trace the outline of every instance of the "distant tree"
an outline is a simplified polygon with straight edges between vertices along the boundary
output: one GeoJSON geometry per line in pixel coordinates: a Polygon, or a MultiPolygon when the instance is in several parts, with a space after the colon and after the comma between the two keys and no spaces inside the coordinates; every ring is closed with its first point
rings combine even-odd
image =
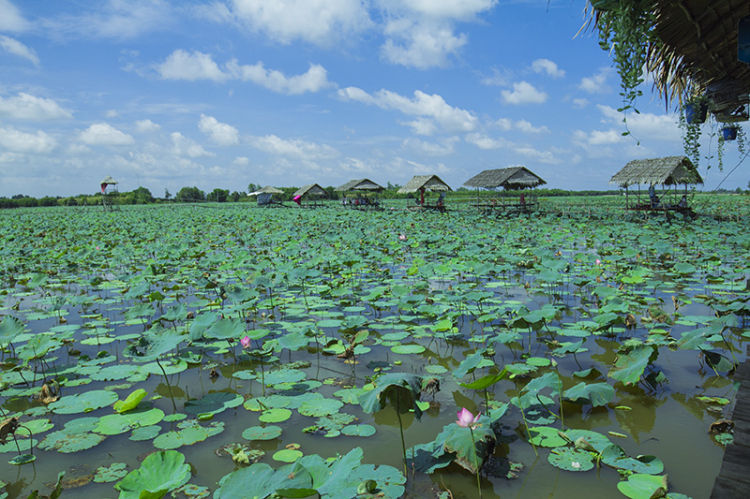
{"type": "Polygon", "coordinates": [[[171,194],[168,189],[165,188],[165,191],[164,198],[168,200],[171,196],[171,194]]]}
{"type": "Polygon", "coordinates": [[[134,204],[146,204],[151,203],[155,200],[150,190],[144,187],[140,187],[133,191],[134,197],[134,204]]]}
{"type": "Polygon", "coordinates": [[[58,206],[57,197],[46,196],[41,198],[37,201],[37,206],[58,206]]]}
{"type": "Polygon", "coordinates": [[[180,189],[175,197],[176,200],[180,202],[193,202],[202,201],[206,199],[205,194],[203,191],[194,186],[195,187],[184,187],[180,189]]]}
{"type": "Polygon", "coordinates": [[[17,194],[11,197],[13,198],[10,199],[17,200],[26,198],[30,197],[29,196],[21,194],[17,194]]]}
{"type": "Polygon", "coordinates": [[[249,193],[254,192],[261,189],[262,188],[260,185],[260,184],[249,183],[248,186],[248,191],[249,193]]]}
{"type": "Polygon", "coordinates": [[[215,188],[212,192],[207,195],[206,198],[208,201],[217,202],[226,202],[229,196],[229,190],[225,189],[215,188]]]}
{"type": "Polygon", "coordinates": [[[27,196],[23,196],[19,198],[15,198],[18,207],[34,207],[38,206],[38,202],[36,198],[34,198],[27,196]]]}
{"type": "Polygon", "coordinates": [[[242,192],[234,191],[229,196],[233,202],[237,202],[242,198],[246,196],[246,193],[242,192]]]}

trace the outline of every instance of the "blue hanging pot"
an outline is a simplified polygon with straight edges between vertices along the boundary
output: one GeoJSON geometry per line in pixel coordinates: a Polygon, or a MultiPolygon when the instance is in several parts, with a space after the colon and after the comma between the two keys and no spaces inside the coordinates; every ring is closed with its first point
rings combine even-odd
{"type": "Polygon", "coordinates": [[[708,106],[706,103],[687,103],[685,106],[685,117],[687,124],[701,124],[705,122],[707,116],[708,106]]]}
{"type": "Polygon", "coordinates": [[[736,140],[737,134],[737,127],[733,126],[729,126],[722,128],[722,132],[723,140],[726,141],[732,141],[736,140]]]}

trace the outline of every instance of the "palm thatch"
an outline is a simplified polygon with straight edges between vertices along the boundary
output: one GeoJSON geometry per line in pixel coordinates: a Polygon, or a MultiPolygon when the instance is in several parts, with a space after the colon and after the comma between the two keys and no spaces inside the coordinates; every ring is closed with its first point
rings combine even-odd
{"type": "Polygon", "coordinates": [[[293,194],[293,197],[309,195],[318,196],[327,196],[328,192],[318,184],[309,184],[302,187],[293,194]]]}
{"type": "MultiPolygon", "coordinates": [[[[646,68],[652,74],[655,87],[668,107],[672,103],[682,104],[683,98],[689,95],[706,95],[709,99],[710,108],[719,121],[735,121],[746,118],[747,114],[739,108],[750,103],[750,66],[738,60],[738,24],[742,18],[750,15],[750,2],[743,0],[652,0],[652,10],[656,15],[652,28],[658,36],[658,43],[652,43],[648,48],[646,68]]],[[[600,16],[598,11],[591,9],[589,19],[596,24],[600,16]]]]}
{"type": "Polygon", "coordinates": [[[453,191],[450,187],[436,175],[416,175],[407,184],[400,188],[397,192],[399,194],[411,193],[423,190],[440,191],[453,191]]]}
{"type": "Polygon", "coordinates": [[[384,188],[378,184],[370,180],[365,178],[366,179],[358,179],[352,180],[336,188],[335,187],[335,191],[340,192],[352,190],[356,190],[369,191],[379,192],[384,190],[384,188]]]}
{"type": "Polygon", "coordinates": [[[277,188],[270,186],[266,186],[262,188],[247,195],[249,196],[253,196],[262,194],[266,193],[267,194],[281,194],[285,193],[281,190],[277,188]]]}
{"type": "Polygon", "coordinates": [[[625,187],[638,184],[664,185],[691,184],[703,184],[703,180],[690,160],[684,156],[672,156],[660,158],[634,160],[625,165],[625,167],[612,177],[609,183],[625,187]]]}
{"type": "Polygon", "coordinates": [[[107,185],[117,185],[118,183],[117,181],[113,179],[110,175],[106,175],[102,181],[100,183],[102,186],[107,185]]]}
{"type": "Polygon", "coordinates": [[[518,190],[535,187],[547,184],[544,180],[523,166],[518,166],[509,168],[486,170],[473,177],[464,183],[464,186],[488,189],[496,189],[501,187],[507,190],[518,190]]]}

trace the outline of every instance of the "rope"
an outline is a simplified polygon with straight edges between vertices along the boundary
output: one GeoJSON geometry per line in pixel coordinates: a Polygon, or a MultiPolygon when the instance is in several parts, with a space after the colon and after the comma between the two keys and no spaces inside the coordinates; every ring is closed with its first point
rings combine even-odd
{"type": "Polygon", "coordinates": [[[715,188],[711,193],[711,195],[715,194],[716,192],[726,179],[739,167],[750,154],[750,149],[748,149],[748,150],[740,160],[738,164],[727,174],[715,188]]]}

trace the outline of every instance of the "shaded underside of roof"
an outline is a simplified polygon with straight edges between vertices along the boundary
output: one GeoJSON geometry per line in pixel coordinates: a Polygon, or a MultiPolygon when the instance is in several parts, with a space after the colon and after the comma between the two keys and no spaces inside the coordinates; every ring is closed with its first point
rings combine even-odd
{"type": "Polygon", "coordinates": [[[356,179],[348,182],[336,188],[335,191],[341,192],[351,190],[378,191],[384,190],[384,188],[378,184],[368,179],[356,179]]]}
{"type": "Polygon", "coordinates": [[[247,195],[250,196],[257,195],[265,193],[272,194],[283,194],[283,191],[277,188],[270,186],[265,186],[265,187],[249,194],[247,195]]]}
{"type": "MultiPolygon", "coordinates": [[[[655,87],[667,104],[680,103],[687,94],[707,95],[711,101],[711,109],[719,118],[729,110],[750,101],[750,66],[738,60],[738,21],[750,13],[750,2],[746,0],[652,0],[656,17],[653,27],[661,43],[652,45],[648,48],[647,67],[653,76],[655,87]]],[[[600,16],[595,12],[594,20],[600,16]]]]}
{"type": "Polygon", "coordinates": [[[115,180],[109,175],[108,175],[104,177],[104,179],[99,183],[102,185],[115,185],[119,183],[115,180]]]}
{"type": "Polygon", "coordinates": [[[634,160],[630,162],[611,178],[610,183],[625,187],[638,184],[669,185],[684,184],[703,184],[703,180],[690,160],[684,156],[672,156],[660,158],[634,160]]]}
{"type": "Polygon", "coordinates": [[[521,166],[499,169],[486,170],[473,177],[464,183],[463,186],[491,189],[496,189],[500,187],[509,190],[513,190],[531,188],[546,184],[544,180],[526,168],[521,166]]]}
{"type": "Polygon", "coordinates": [[[436,175],[418,175],[413,177],[410,181],[398,190],[397,193],[411,193],[419,191],[423,189],[434,191],[451,191],[452,189],[436,175]]]}
{"type": "Polygon", "coordinates": [[[327,191],[317,184],[309,184],[302,187],[293,194],[293,197],[300,196],[310,195],[323,196],[327,195],[327,191]]]}

